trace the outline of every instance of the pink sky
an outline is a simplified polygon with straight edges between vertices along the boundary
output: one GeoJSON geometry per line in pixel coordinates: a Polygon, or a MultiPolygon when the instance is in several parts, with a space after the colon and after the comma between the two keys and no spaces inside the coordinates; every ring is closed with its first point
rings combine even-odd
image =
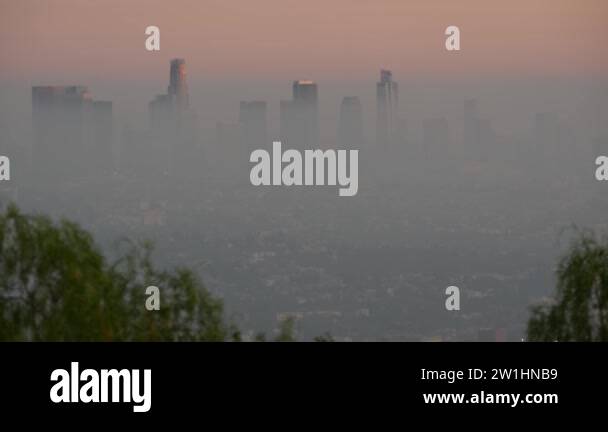
{"type": "Polygon", "coordinates": [[[0,78],[19,79],[35,82],[85,82],[98,79],[166,81],[168,59],[175,57],[186,57],[190,75],[252,79],[282,77],[324,79],[358,79],[376,75],[379,67],[388,67],[398,75],[511,76],[608,76],[608,32],[604,29],[608,18],[608,0],[517,0],[505,1],[483,0],[394,0],[246,0],[240,1],[218,0],[110,0],[0,0],[0,78]],[[444,30],[451,24],[461,28],[461,53],[448,53],[444,47],[444,30]],[[161,52],[146,52],[144,28],[155,24],[161,28],[161,52]]]}

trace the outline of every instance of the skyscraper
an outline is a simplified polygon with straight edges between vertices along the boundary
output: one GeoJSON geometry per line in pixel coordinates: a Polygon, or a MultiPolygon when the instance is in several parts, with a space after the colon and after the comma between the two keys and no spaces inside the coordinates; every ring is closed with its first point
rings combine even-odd
{"type": "Polygon", "coordinates": [[[387,149],[397,141],[397,133],[396,129],[397,123],[397,117],[399,102],[398,89],[398,85],[392,78],[392,72],[388,70],[380,70],[380,80],[376,86],[377,114],[376,136],[378,145],[382,148],[387,149]]]}
{"type": "Polygon", "coordinates": [[[148,105],[149,122],[150,126],[149,130],[150,134],[149,139],[145,145],[146,150],[139,155],[139,161],[135,161],[131,166],[137,168],[138,175],[145,175],[153,172],[157,175],[159,172],[164,174],[168,173],[172,153],[177,131],[177,119],[176,110],[171,96],[167,94],[159,94],[148,105]]]}
{"type": "Polygon", "coordinates": [[[350,96],[352,97],[344,97],[341,104],[338,134],[339,143],[341,148],[349,149],[361,149],[363,142],[363,131],[362,126],[363,120],[362,107],[359,98],[350,96]]]}
{"type": "Polygon", "coordinates": [[[170,83],[168,87],[168,94],[178,112],[186,110],[189,108],[189,98],[186,80],[186,65],[184,59],[173,59],[170,63],[170,83]]]}
{"type": "Polygon", "coordinates": [[[195,125],[196,121],[194,112],[190,108],[188,90],[186,79],[186,64],[184,59],[172,59],[170,63],[170,69],[169,84],[167,88],[167,94],[157,95],[154,100],[149,103],[149,111],[151,138],[149,148],[150,152],[147,156],[153,159],[151,165],[156,166],[165,173],[182,175],[197,171],[202,157],[200,145],[197,137],[195,125]]]}
{"type": "Polygon", "coordinates": [[[171,102],[169,95],[164,94],[162,95],[157,95],[154,100],[149,103],[149,116],[150,124],[156,127],[161,124],[167,121],[172,117],[171,112],[172,111],[171,102]]]}
{"type": "Polygon", "coordinates": [[[294,81],[292,86],[293,98],[291,101],[281,101],[281,139],[286,142],[289,147],[300,149],[312,149],[317,148],[319,144],[318,99],[318,93],[317,84],[308,80],[294,81]]]}
{"type": "Polygon", "coordinates": [[[92,99],[87,87],[81,86],[34,86],[32,90],[32,122],[34,138],[33,153],[33,159],[34,171],[46,178],[61,179],[72,178],[86,172],[85,159],[87,134],[86,133],[87,116],[90,111],[92,99]]]}
{"type": "Polygon", "coordinates": [[[317,108],[318,102],[318,97],[317,84],[312,81],[308,80],[299,80],[293,82],[293,100],[303,105],[307,105],[313,108],[317,108]]]}

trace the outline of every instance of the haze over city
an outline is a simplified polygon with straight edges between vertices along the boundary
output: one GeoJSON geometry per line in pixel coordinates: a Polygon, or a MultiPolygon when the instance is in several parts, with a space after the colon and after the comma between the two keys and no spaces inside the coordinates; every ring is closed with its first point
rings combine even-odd
{"type": "Polygon", "coordinates": [[[296,329],[304,339],[328,331],[338,340],[520,340],[530,305],[546,301],[554,286],[553,270],[574,226],[606,231],[606,187],[594,178],[596,156],[608,154],[608,54],[603,33],[608,4],[602,1],[372,1],[129,1],[0,1],[0,154],[11,157],[12,180],[0,184],[0,205],[14,200],[23,209],[70,217],[95,233],[109,254],[120,237],[152,239],[156,244],[155,259],[162,265],[186,265],[194,268],[211,291],[223,298],[230,315],[247,331],[273,328],[288,315],[296,318],[296,329]],[[340,199],[332,188],[254,187],[249,181],[251,151],[270,147],[275,139],[294,149],[359,149],[358,194],[340,199]],[[462,290],[462,311],[451,313],[444,309],[445,288],[454,284],[462,290]],[[452,24],[461,28],[461,51],[445,50],[445,29],[452,24]],[[160,27],[160,52],[146,51],[144,30],[151,24],[160,27]]]}

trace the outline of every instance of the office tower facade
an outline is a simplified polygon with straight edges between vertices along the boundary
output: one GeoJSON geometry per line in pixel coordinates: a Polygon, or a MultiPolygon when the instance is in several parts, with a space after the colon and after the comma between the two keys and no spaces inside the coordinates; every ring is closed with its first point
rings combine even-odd
{"type": "Polygon", "coordinates": [[[341,148],[348,149],[353,149],[360,150],[364,143],[363,132],[363,119],[362,106],[358,97],[354,97],[344,97],[340,107],[340,112],[338,132],[338,140],[341,148]]]}
{"type": "Polygon", "coordinates": [[[170,83],[168,87],[168,95],[172,102],[178,112],[184,111],[189,108],[189,97],[186,76],[186,64],[184,59],[173,59],[170,63],[170,83]]]}
{"type": "Polygon", "coordinates": [[[251,151],[252,150],[262,148],[269,148],[267,133],[267,104],[263,101],[241,101],[239,109],[239,123],[241,126],[243,138],[243,147],[251,151]]]}
{"type": "Polygon", "coordinates": [[[384,149],[388,149],[393,145],[398,142],[397,132],[396,128],[399,103],[399,97],[398,84],[393,80],[391,71],[387,70],[381,70],[380,75],[380,80],[376,86],[377,115],[376,134],[377,145],[384,149]]]}
{"type": "Polygon", "coordinates": [[[153,127],[158,127],[158,125],[168,121],[172,118],[172,109],[171,100],[168,95],[164,94],[165,95],[157,95],[154,100],[150,101],[148,108],[149,117],[150,123],[153,127]]]}
{"type": "Polygon", "coordinates": [[[312,81],[308,80],[299,80],[293,82],[292,90],[293,94],[293,100],[299,103],[303,106],[307,106],[314,110],[316,110],[318,106],[318,91],[317,84],[312,81]]]}
{"type": "Polygon", "coordinates": [[[139,177],[150,175],[166,174],[169,169],[172,148],[177,132],[177,117],[173,100],[169,94],[159,94],[148,104],[149,124],[149,140],[147,140],[145,152],[139,155],[139,162],[131,165],[137,168],[137,173],[139,177]]]}
{"type": "Polygon", "coordinates": [[[32,92],[33,158],[34,172],[46,178],[65,179],[77,177],[87,173],[87,153],[89,133],[88,128],[91,124],[90,118],[92,103],[92,98],[87,88],[83,86],[34,86],[32,92]]]}
{"type": "Polygon", "coordinates": [[[289,147],[299,149],[316,149],[319,145],[319,121],[318,98],[318,91],[317,84],[308,80],[293,81],[292,92],[294,97],[289,101],[281,101],[280,109],[281,123],[281,138],[289,147]]]}
{"type": "Polygon", "coordinates": [[[150,133],[147,158],[151,160],[148,165],[154,167],[153,170],[165,174],[180,175],[188,175],[198,171],[202,157],[202,152],[196,130],[196,120],[194,111],[190,109],[190,105],[186,75],[186,63],[184,59],[172,59],[170,63],[169,83],[166,94],[157,95],[148,105],[150,125],[150,133]]]}

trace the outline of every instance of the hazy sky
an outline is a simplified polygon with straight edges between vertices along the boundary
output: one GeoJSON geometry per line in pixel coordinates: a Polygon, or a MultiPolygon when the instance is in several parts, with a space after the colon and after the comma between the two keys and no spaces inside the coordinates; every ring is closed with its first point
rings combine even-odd
{"type": "Polygon", "coordinates": [[[608,17],[608,3],[604,0],[460,0],[456,1],[420,0],[254,0],[233,1],[227,0],[109,0],[0,0],[0,52],[1,76],[42,81],[73,81],[74,77],[91,78],[154,80],[166,76],[166,62],[170,57],[187,57],[189,73],[213,77],[310,77],[363,79],[376,75],[380,66],[391,68],[396,74],[475,74],[572,75],[605,74],[608,70],[608,51],[604,26],[608,17]],[[444,48],[444,29],[451,24],[460,26],[462,34],[462,52],[449,54],[444,48]],[[144,30],[149,24],[161,27],[161,53],[151,53],[144,50],[144,30]]]}

